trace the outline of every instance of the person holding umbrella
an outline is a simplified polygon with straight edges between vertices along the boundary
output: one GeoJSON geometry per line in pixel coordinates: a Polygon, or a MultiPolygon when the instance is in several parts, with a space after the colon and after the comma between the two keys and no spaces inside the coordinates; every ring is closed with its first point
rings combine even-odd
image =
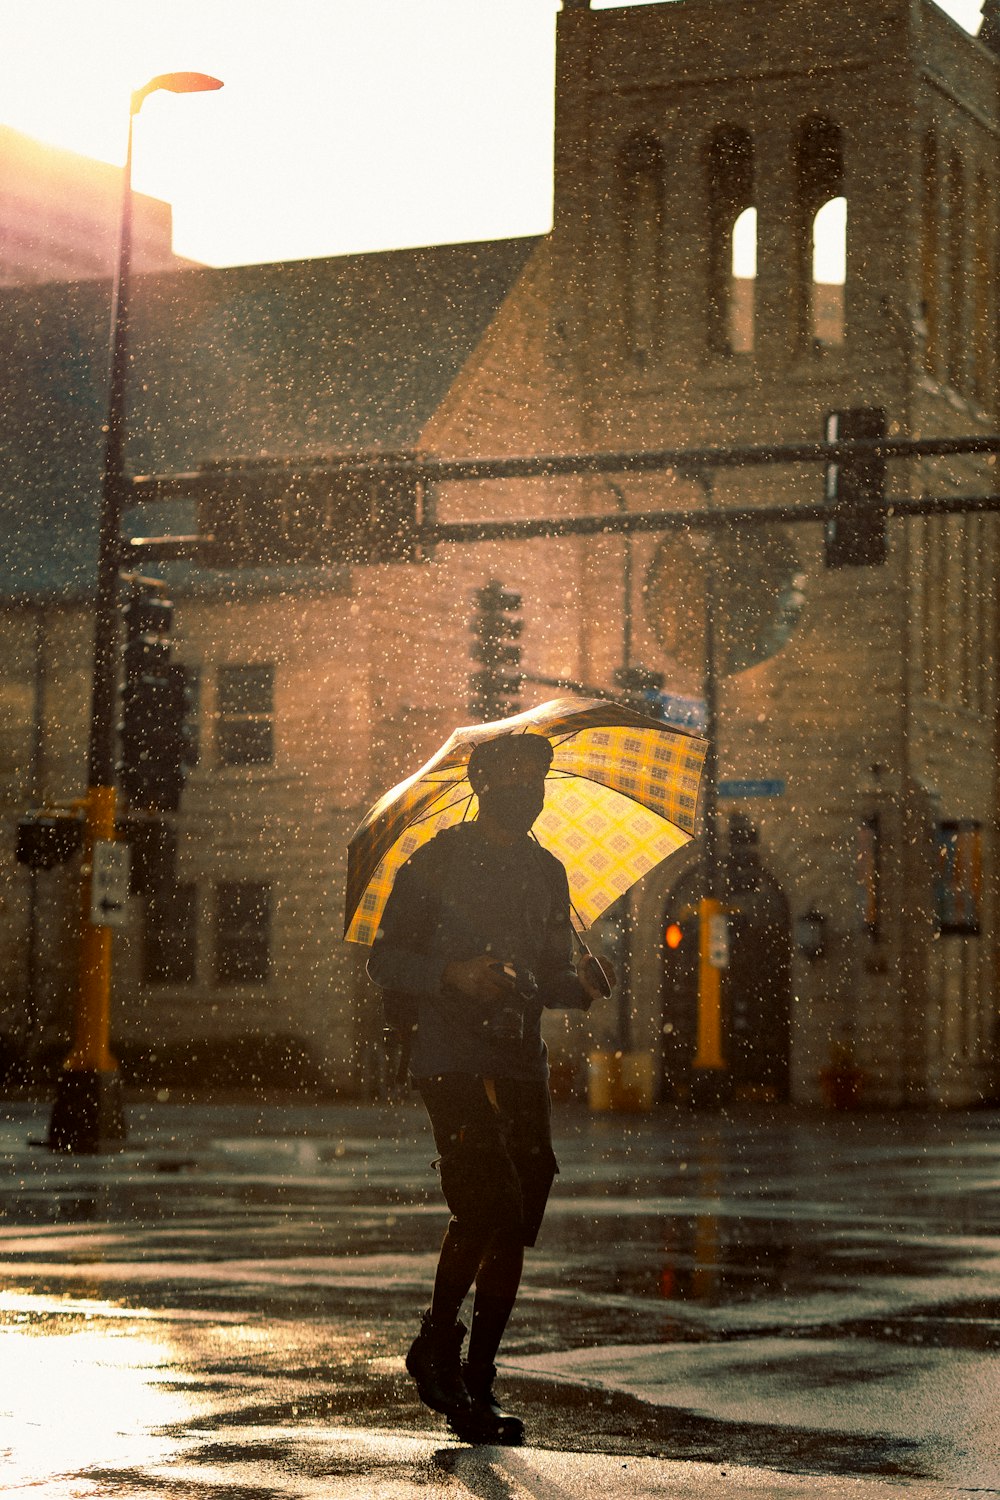
{"type": "Polygon", "coordinates": [[[472,1442],[521,1442],[523,1423],[502,1412],[493,1395],[496,1355],[518,1292],[525,1246],[535,1243],[557,1166],[552,1152],[547,1060],[539,1022],[545,1007],[586,1008],[615,983],[609,964],[591,958],[582,935],[636,882],[679,852],[694,836],[707,741],[606,699],[562,698],[541,704],[506,719],[457,729],[422,767],[377,799],[356,830],[348,847],[344,938],[371,947],[368,972],[382,989],[386,1019],[402,1044],[401,1080],[408,1068],[427,1106],[440,1156],[441,1185],[453,1216],[441,1247],[431,1304],[405,1361],[423,1402],[446,1416],[455,1432],[472,1442]],[[476,1288],[467,1361],[462,1363],[461,1307],[473,1284],[476,1288]]]}
{"type": "Polygon", "coordinates": [[[585,950],[573,961],[569,889],[564,865],[528,835],[543,808],[553,746],[542,734],[521,732],[486,740],[472,748],[467,780],[478,801],[478,817],[444,828],[399,868],[373,944],[367,972],[387,996],[387,1015],[403,1031],[414,1025],[409,1069],[429,1115],[439,1157],[442,1190],[452,1214],[440,1251],[431,1303],[405,1361],[423,1403],[446,1416],[456,1435],[471,1442],[522,1442],[522,1421],[502,1411],[493,1393],[497,1352],[517,1296],[525,1247],[535,1243],[557,1166],[552,1147],[547,1059],[539,1025],[544,1007],[586,1008],[609,992],[614,976],[585,950]],[[460,1360],[466,1330],[458,1315],[473,1284],[475,1288],[467,1361],[460,1360]]]}

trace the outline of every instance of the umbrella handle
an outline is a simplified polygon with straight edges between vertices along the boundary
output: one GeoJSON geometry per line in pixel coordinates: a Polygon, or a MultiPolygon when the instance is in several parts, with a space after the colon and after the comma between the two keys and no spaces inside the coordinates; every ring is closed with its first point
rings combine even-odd
{"type": "Polygon", "coordinates": [[[585,959],[590,960],[598,976],[598,986],[601,990],[604,998],[608,998],[612,993],[612,988],[600,960],[596,958],[580,934],[573,929],[574,936],[579,944],[580,956],[585,959]]]}

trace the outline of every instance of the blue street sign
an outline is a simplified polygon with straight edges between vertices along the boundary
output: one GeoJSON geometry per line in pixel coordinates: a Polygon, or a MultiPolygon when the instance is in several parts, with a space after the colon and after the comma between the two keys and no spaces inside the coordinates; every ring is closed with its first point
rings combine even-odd
{"type": "Polygon", "coordinates": [[[702,731],[706,728],[706,706],[703,700],[657,691],[652,691],[644,695],[649,707],[650,715],[670,725],[702,731]]]}
{"type": "Polygon", "coordinates": [[[735,800],[745,798],[783,796],[787,788],[784,779],[774,779],[744,780],[726,780],[718,782],[717,793],[719,799],[735,800]]]}

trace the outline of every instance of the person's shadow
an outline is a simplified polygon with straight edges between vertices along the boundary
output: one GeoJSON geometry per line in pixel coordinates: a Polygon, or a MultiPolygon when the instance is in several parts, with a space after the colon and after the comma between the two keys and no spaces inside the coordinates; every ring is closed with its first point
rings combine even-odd
{"type": "Polygon", "coordinates": [[[517,1500],[519,1486],[515,1487],[496,1462],[498,1456],[505,1451],[501,1446],[455,1447],[438,1449],[431,1456],[432,1465],[459,1478],[470,1494],[484,1500],[517,1500]]]}

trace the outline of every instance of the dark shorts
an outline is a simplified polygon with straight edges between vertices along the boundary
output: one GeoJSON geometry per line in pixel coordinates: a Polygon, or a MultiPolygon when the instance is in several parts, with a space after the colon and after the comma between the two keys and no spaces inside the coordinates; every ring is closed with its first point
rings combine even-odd
{"type": "Polygon", "coordinates": [[[491,1101],[483,1078],[466,1074],[446,1074],[414,1080],[430,1117],[439,1159],[443,1192],[457,1222],[473,1233],[486,1234],[516,1228],[524,1246],[535,1245],[553,1179],[558,1170],[552,1147],[550,1101],[547,1082],[495,1079],[496,1106],[491,1101]]]}

